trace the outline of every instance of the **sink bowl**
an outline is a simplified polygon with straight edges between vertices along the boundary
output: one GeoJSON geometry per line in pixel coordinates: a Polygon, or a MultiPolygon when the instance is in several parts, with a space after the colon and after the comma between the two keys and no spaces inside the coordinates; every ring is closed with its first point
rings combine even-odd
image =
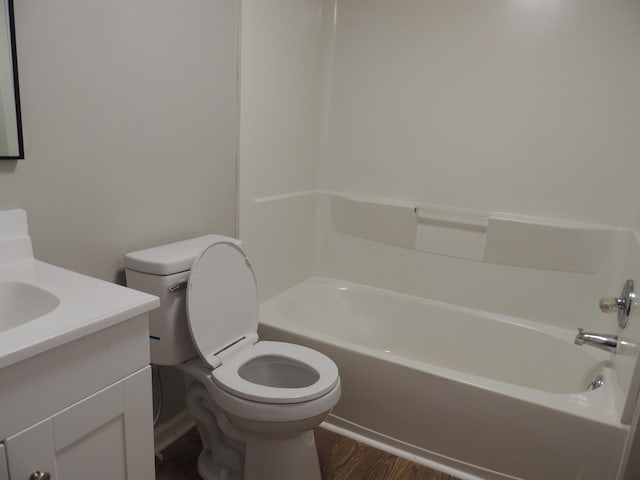
{"type": "Polygon", "coordinates": [[[5,331],[18,326],[35,319],[48,313],[55,309],[60,303],[58,297],[43,289],[27,283],[14,281],[0,281],[0,332],[5,331]]]}

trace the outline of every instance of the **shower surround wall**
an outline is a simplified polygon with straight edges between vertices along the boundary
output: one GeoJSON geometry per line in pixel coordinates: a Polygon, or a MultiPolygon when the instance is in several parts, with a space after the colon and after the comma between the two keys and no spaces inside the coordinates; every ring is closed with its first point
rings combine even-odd
{"type": "MultiPolygon", "coordinates": [[[[339,0],[329,102],[328,131],[320,185],[325,190],[490,212],[501,212],[604,225],[631,226],[628,211],[638,200],[624,197],[635,183],[630,174],[639,158],[638,144],[640,63],[635,52],[640,44],[640,3],[627,1],[535,2],[486,0],[478,2],[339,0]]],[[[593,307],[599,296],[619,289],[619,259],[609,257],[598,275],[521,269],[430,255],[336,234],[327,226],[316,272],[406,292],[572,328],[580,326],[608,331],[614,325],[593,307]]]]}
{"type": "Polygon", "coordinates": [[[618,226],[625,192],[619,181],[630,171],[631,161],[637,160],[640,63],[636,53],[640,38],[640,6],[639,2],[590,0],[553,2],[489,0],[475,1],[371,0],[339,0],[331,88],[325,186],[332,190],[480,210],[501,211],[618,226]]]}
{"type": "Polygon", "coordinates": [[[601,2],[596,0],[562,2],[426,0],[323,0],[242,2],[239,233],[256,267],[264,299],[311,275],[325,275],[572,328],[615,330],[614,321],[593,308],[599,296],[616,294],[622,282],[623,262],[630,235],[614,231],[619,227],[633,227],[640,203],[635,189],[640,151],[637,135],[640,125],[640,62],[635,54],[640,44],[640,3],[632,1],[601,2]],[[334,232],[329,191],[407,205],[418,204],[506,213],[615,227],[607,240],[612,246],[597,274],[520,268],[442,256],[388,245],[334,232]]]}
{"type": "Polygon", "coordinates": [[[321,138],[326,76],[324,57],[327,28],[331,28],[330,4],[321,0],[242,0],[241,31],[239,181],[239,228],[245,248],[249,253],[255,268],[262,298],[266,298],[311,275],[313,271],[318,174],[318,162],[321,138]]]}

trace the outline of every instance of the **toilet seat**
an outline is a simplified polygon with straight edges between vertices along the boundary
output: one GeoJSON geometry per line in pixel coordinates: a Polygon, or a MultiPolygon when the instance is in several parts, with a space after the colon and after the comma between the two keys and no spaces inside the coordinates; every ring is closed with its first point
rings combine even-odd
{"type": "Polygon", "coordinates": [[[280,342],[255,342],[258,323],[259,301],[255,275],[249,261],[242,250],[236,244],[226,241],[217,241],[205,249],[193,263],[187,286],[187,319],[193,342],[202,359],[212,368],[212,380],[222,389],[231,394],[249,401],[273,404],[289,404],[305,402],[319,398],[331,391],[338,384],[339,378],[337,367],[332,360],[319,352],[303,346],[280,342]],[[287,384],[292,378],[300,380],[301,384],[287,384]]]}
{"type": "Polygon", "coordinates": [[[261,341],[241,349],[229,357],[225,358],[221,366],[214,369],[211,376],[214,382],[224,390],[235,395],[248,400],[264,403],[297,403],[313,400],[326,394],[336,386],[339,377],[337,367],[333,361],[321,353],[303,346],[281,342],[261,341]],[[289,377],[295,376],[294,369],[298,369],[302,372],[301,385],[277,386],[271,386],[259,383],[243,374],[242,369],[251,363],[265,371],[265,377],[271,375],[277,384],[277,372],[269,371],[284,368],[289,377]]]}

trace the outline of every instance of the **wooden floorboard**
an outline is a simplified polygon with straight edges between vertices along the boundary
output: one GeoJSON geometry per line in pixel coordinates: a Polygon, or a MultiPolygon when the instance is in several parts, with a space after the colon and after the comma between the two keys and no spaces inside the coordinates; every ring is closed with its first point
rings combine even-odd
{"type": "Polygon", "coordinates": [[[323,480],[456,480],[455,478],[371,447],[320,428],[317,428],[315,433],[323,480]]]}
{"type": "MultiPolygon", "coordinates": [[[[315,434],[322,475],[322,480],[456,480],[455,478],[352,440],[317,427],[315,434]]],[[[202,446],[196,430],[192,429],[162,453],[162,459],[156,458],[156,480],[201,480],[196,470],[196,462],[202,446]]]]}
{"type": "Polygon", "coordinates": [[[156,476],[156,480],[201,480],[196,468],[198,456],[202,448],[202,445],[197,430],[194,428],[188,432],[164,450],[155,460],[156,476]]]}

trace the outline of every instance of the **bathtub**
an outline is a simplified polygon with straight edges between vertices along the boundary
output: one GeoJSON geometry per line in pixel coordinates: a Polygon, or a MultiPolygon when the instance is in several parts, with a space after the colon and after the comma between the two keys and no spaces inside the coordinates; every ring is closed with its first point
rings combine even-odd
{"type": "Polygon", "coordinates": [[[342,398],[327,421],[328,428],[463,479],[592,480],[614,479],[629,428],[619,422],[625,394],[619,389],[608,353],[572,343],[577,332],[334,279],[311,278],[263,303],[260,313],[260,338],[303,344],[327,354],[338,364],[343,388],[342,398]],[[605,385],[595,390],[586,389],[597,374],[604,375],[605,385]]]}

